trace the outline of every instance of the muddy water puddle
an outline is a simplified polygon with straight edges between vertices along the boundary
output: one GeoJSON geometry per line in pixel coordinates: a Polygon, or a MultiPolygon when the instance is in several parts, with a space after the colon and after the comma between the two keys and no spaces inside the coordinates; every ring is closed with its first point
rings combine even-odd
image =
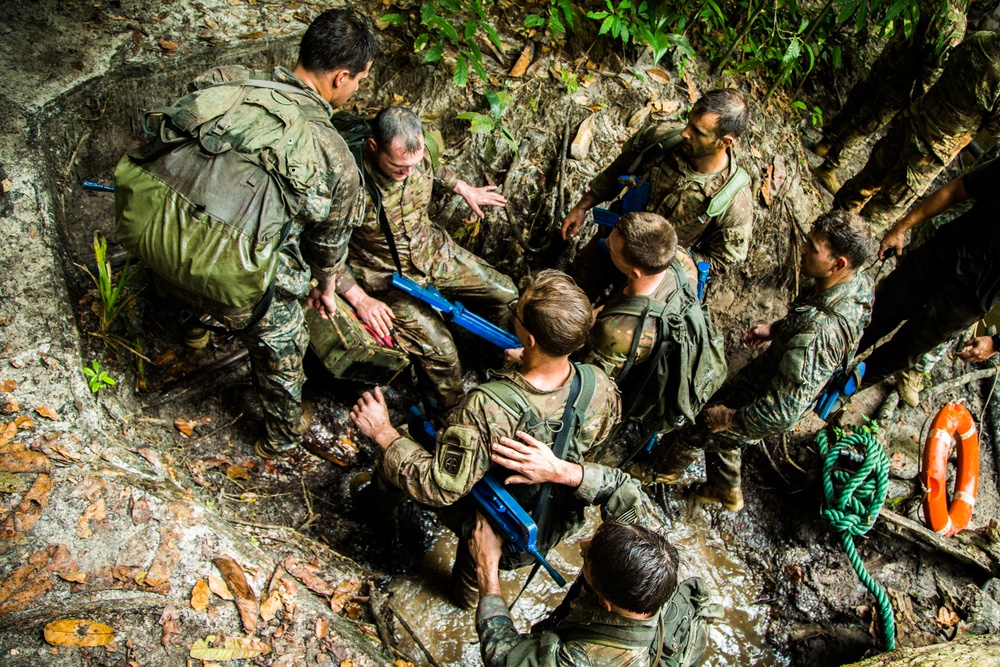
{"type": "MultiPolygon", "coordinates": [[[[688,574],[698,574],[706,580],[716,599],[725,606],[725,618],[711,625],[711,643],[703,665],[710,667],[744,666],[767,667],[784,665],[788,662],[775,655],[764,637],[768,608],[766,604],[755,603],[761,588],[709,524],[705,510],[696,509],[682,519],[674,519],[670,537],[688,563],[688,574]]],[[[448,601],[448,578],[456,544],[455,536],[442,527],[420,566],[406,574],[395,577],[391,585],[394,595],[394,607],[441,666],[469,666],[481,664],[479,645],[474,625],[475,612],[460,610],[448,601]]],[[[518,631],[526,632],[560,602],[567,589],[559,588],[543,571],[539,571],[511,612],[518,631]]],[[[548,559],[571,583],[582,564],[578,543],[593,533],[600,521],[598,508],[589,508],[586,527],[574,538],[558,546],[548,559]]],[[[530,569],[525,568],[516,572],[501,572],[501,582],[506,600],[510,603],[521,589],[530,569]]],[[[418,664],[430,664],[405,630],[399,629],[400,647],[418,664]]]]}

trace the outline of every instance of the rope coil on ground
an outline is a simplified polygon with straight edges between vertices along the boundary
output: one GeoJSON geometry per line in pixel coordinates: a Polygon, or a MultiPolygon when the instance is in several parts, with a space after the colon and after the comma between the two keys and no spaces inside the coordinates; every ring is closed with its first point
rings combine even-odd
{"type": "Polygon", "coordinates": [[[826,429],[817,432],[816,442],[823,460],[823,485],[825,501],[824,517],[838,532],[848,558],[858,577],[875,598],[878,606],[879,625],[882,642],[887,651],[895,650],[895,627],[893,610],[887,595],[880,585],[869,575],[855,545],[854,538],[865,534],[873,527],[887,495],[889,463],[885,450],[871,433],[852,433],[830,445],[826,429]],[[838,462],[842,456],[861,463],[853,473],[839,468],[838,462]],[[858,452],[864,452],[862,459],[858,452]]]}

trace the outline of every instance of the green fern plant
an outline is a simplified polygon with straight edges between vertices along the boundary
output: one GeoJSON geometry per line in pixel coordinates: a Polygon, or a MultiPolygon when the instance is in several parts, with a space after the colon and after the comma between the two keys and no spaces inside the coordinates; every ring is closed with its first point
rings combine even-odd
{"type": "Polygon", "coordinates": [[[487,89],[484,94],[489,102],[491,114],[488,115],[476,112],[465,112],[458,114],[456,118],[470,121],[470,132],[488,134],[498,131],[505,142],[511,147],[515,154],[519,155],[518,145],[511,132],[502,122],[502,116],[512,101],[512,95],[505,91],[495,91],[487,89]]]}
{"type": "Polygon", "coordinates": [[[134,305],[139,293],[128,289],[129,285],[139,272],[140,266],[131,264],[131,256],[127,254],[125,263],[116,280],[107,257],[107,241],[95,230],[93,243],[97,273],[93,273],[85,265],[76,264],[88,274],[96,286],[100,310],[100,331],[105,334],[121,314],[127,311],[134,305]]]}

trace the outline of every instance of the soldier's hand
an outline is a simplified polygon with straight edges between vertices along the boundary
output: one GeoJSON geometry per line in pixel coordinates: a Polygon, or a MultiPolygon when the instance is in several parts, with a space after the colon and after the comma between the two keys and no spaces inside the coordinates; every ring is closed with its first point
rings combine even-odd
{"type": "Polygon", "coordinates": [[[906,232],[902,230],[898,230],[893,226],[885,235],[881,241],[878,252],[878,259],[886,259],[885,252],[892,247],[895,251],[896,256],[901,256],[905,242],[906,232]]]}
{"type": "Polygon", "coordinates": [[[324,285],[322,280],[319,285],[311,290],[307,297],[307,307],[317,310],[323,319],[328,319],[333,316],[336,310],[335,292],[336,280],[330,280],[324,285]]]}
{"type": "Polygon", "coordinates": [[[522,362],[524,350],[523,346],[518,348],[512,348],[504,350],[504,362],[505,366],[519,366],[522,362]]]}
{"type": "Polygon", "coordinates": [[[492,461],[514,472],[505,480],[505,484],[536,484],[550,482],[576,487],[582,482],[582,469],[580,465],[559,459],[547,444],[542,442],[522,431],[515,432],[523,442],[504,437],[493,445],[491,456],[492,461]]]}
{"type": "Polygon", "coordinates": [[[493,529],[486,518],[477,511],[475,528],[469,543],[470,554],[476,564],[477,578],[481,596],[501,593],[499,582],[499,564],[502,553],[502,539],[493,529]]]}
{"type": "Polygon", "coordinates": [[[705,422],[710,431],[714,433],[727,430],[735,425],[732,418],[736,411],[723,405],[716,405],[705,409],[703,412],[705,422]]]}
{"type": "Polygon", "coordinates": [[[586,219],[586,209],[577,206],[570,210],[564,219],[561,231],[563,240],[568,240],[576,236],[586,219]]]}
{"type": "Polygon", "coordinates": [[[388,412],[384,397],[377,386],[373,392],[364,392],[358,402],[351,410],[350,416],[353,422],[364,435],[372,439],[384,450],[400,436],[389,420],[388,412]]]}
{"type": "Polygon", "coordinates": [[[961,352],[957,356],[962,360],[968,363],[982,362],[993,356],[997,351],[994,347],[992,336],[979,336],[966,341],[961,352]]]}
{"type": "Polygon", "coordinates": [[[454,191],[462,196],[476,215],[481,219],[485,215],[481,209],[481,206],[490,206],[501,207],[506,205],[507,201],[497,190],[497,186],[492,185],[480,187],[474,187],[465,182],[460,180],[455,186],[454,191]]]}
{"type": "Polygon", "coordinates": [[[385,339],[390,337],[393,325],[392,320],[394,315],[390,307],[383,302],[366,294],[354,307],[360,320],[374,330],[377,336],[385,339]]]}
{"type": "Polygon", "coordinates": [[[770,324],[766,324],[760,323],[748,330],[743,336],[742,341],[747,346],[756,348],[773,339],[773,336],[770,324]]]}

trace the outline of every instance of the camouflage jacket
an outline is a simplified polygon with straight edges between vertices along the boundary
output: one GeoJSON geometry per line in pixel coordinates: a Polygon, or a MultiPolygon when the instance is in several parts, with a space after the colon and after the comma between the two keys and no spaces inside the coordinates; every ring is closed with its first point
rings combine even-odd
{"type": "MultiPolygon", "coordinates": [[[[729,168],[715,174],[700,174],[690,167],[677,146],[658,157],[648,156],[639,168],[641,175],[650,181],[650,192],[646,210],[660,214],[670,220],[676,230],[680,247],[690,247],[700,259],[708,259],[714,271],[720,271],[732,263],[743,261],[747,256],[753,221],[752,197],[749,184],[738,192],[727,209],[717,217],[703,222],[698,219],[706,210],[711,197],[725,185],[736,166],[734,151],[729,149],[729,168]]],[[[666,122],[643,128],[624,144],[622,151],[612,164],[593,179],[589,187],[603,202],[615,199],[623,189],[617,178],[625,174],[643,151],[682,129],[666,122]]]]}
{"type": "Polygon", "coordinates": [[[971,35],[953,50],[937,83],[923,96],[914,102],[908,111],[906,120],[910,125],[914,138],[928,155],[934,156],[942,165],[948,165],[965,145],[984,127],[993,135],[1000,133],[1000,32],[979,32],[971,35]]]}
{"type": "MultiPolygon", "coordinates": [[[[501,595],[491,595],[481,599],[477,610],[476,627],[480,639],[482,660],[486,667],[571,666],[586,666],[590,665],[644,667],[649,664],[648,648],[618,648],[582,640],[563,640],[554,632],[519,634],[514,626],[507,604],[501,595]]],[[[665,534],[666,529],[660,510],[652,503],[639,484],[623,471],[595,464],[584,463],[584,482],[576,491],[576,496],[585,503],[601,505],[602,519],[634,523],[665,534]]],[[[596,597],[585,587],[580,596],[570,602],[568,614],[555,628],[568,624],[584,624],[596,628],[605,627],[619,628],[639,625],[656,629],[658,616],[643,620],[630,619],[607,611],[598,606],[596,597]]],[[[672,639],[668,637],[664,642],[669,649],[672,639]]]]}
{"type": "MultiPolygon", "coordinates": [[[[628,357],[639,324],[638,317],[626,314],[606,314],[602,311],[598,315],[589,335],[587,353],[583,360],[600,368],[611,378],[617,379],[628,357]]],[[[655,318],[647,318],[640,331],[640,339],[634,363],[638,365],[646,360],[658,342],[660,326],[655,318]]],[[[661,282],[650,296],[652,300],[665,302],[678,286],[674,272],[668,269],[665,273],[661,282]]],[[[610,298],[615,299],[620,290],[610,298]]]]}
{"type": "MultiPolygon", "coordinates": [[[[277,287],[300,299],[307,294],[310,277],[333,277],[343,269],[352,229],[360,224],[364,213],[364,198],[359,171],[347,145],[330,123],[311,125],[321,172],[325,174],[307,194],[299,215],[293,222],[288,239],[281,252],[277,287]]],[[[226,81],[249,79],[265,79],[291,85],[307,90],[318,104],[332,114],[332,106],[310,89],[288,69],[278,66],[271,73],[238,66],[225,66],[208,71],[192,82],[191,89],[195,90],[226,81]]]]}
{"type": "Polygon", "coordinates": [[[734,383],[741,384],[743,380],[756,387],[746,393],[753,397],[749,403],[737,408],[735,418],[737,426],[731,434],[751,441],[789,431],[809,410],[835,371],[851,361],[862,332],[870,319],[873,300],[872,281],[859,272],[853,279],[834,286],[818,294],[801,297],[792,304],[787,315],[772,325],[773,338],[764,354],[741,371],[734,383]]]}
{"type": "MultiPolygon", "coordinates": [[[[447,427],[438,433],[435,452],[429,452],[405,435],[391,443],[380,464],[383,476],[417,502],[433,506],[451,505],[466,496],[492,465],[490,458],[492,446],[502,437],[513,437],[518,421],[485,392],[472,390],[460,405],[449,413],[447,427]]],[[[569,439],[565,460],[582,463],[587,451],[607,438],[619,419],[620,403],[615,386],[600,369],[595,369],[596,383],[593,398],[585,414],[578,415],[580,428],[576,436],[569,439]]],[[[542,419],[560,420],[570,393],[571,381],[553,391],[541,391],[531,385],[515,370],[493,372],[494,378],[513,384],[542,419]]],[[[582,521],[582,504],[578,507],[556,487],[550,499],[552,535],[538,536],[542,552],[576,527],[578,521],[582,521]]],[[[516,485],[508,488],[527,511],[532,511],[540,485],[516,485]]]]}
{"type": "MultiPolygon", "coordinates": [[[[378,170],[367,149],[364,153],[364,168],[379,190],[404,274],[424,286],[428,284],[427,279],[448,271],[450,250],[454,243],[447,232],[430,220],[428,212],[435,177],[443,181],[446,188],[453,189],[459,180],[449,169],[440,166],[436,172],[432,168],[430,157],[426,152],[423,160],[404,181],[398,182],[384,175],[378,170]]],[[[384,291],[389,288],[389,280],[396,269],[390,248],[379,223],[378,212],[366,190],[366,210],[364,221],[351,238],[348,263],[355,280],[368,292],[384,291]]],[[[351,285],[343,282],[337,287],[343,292],[351,285]]]]}

